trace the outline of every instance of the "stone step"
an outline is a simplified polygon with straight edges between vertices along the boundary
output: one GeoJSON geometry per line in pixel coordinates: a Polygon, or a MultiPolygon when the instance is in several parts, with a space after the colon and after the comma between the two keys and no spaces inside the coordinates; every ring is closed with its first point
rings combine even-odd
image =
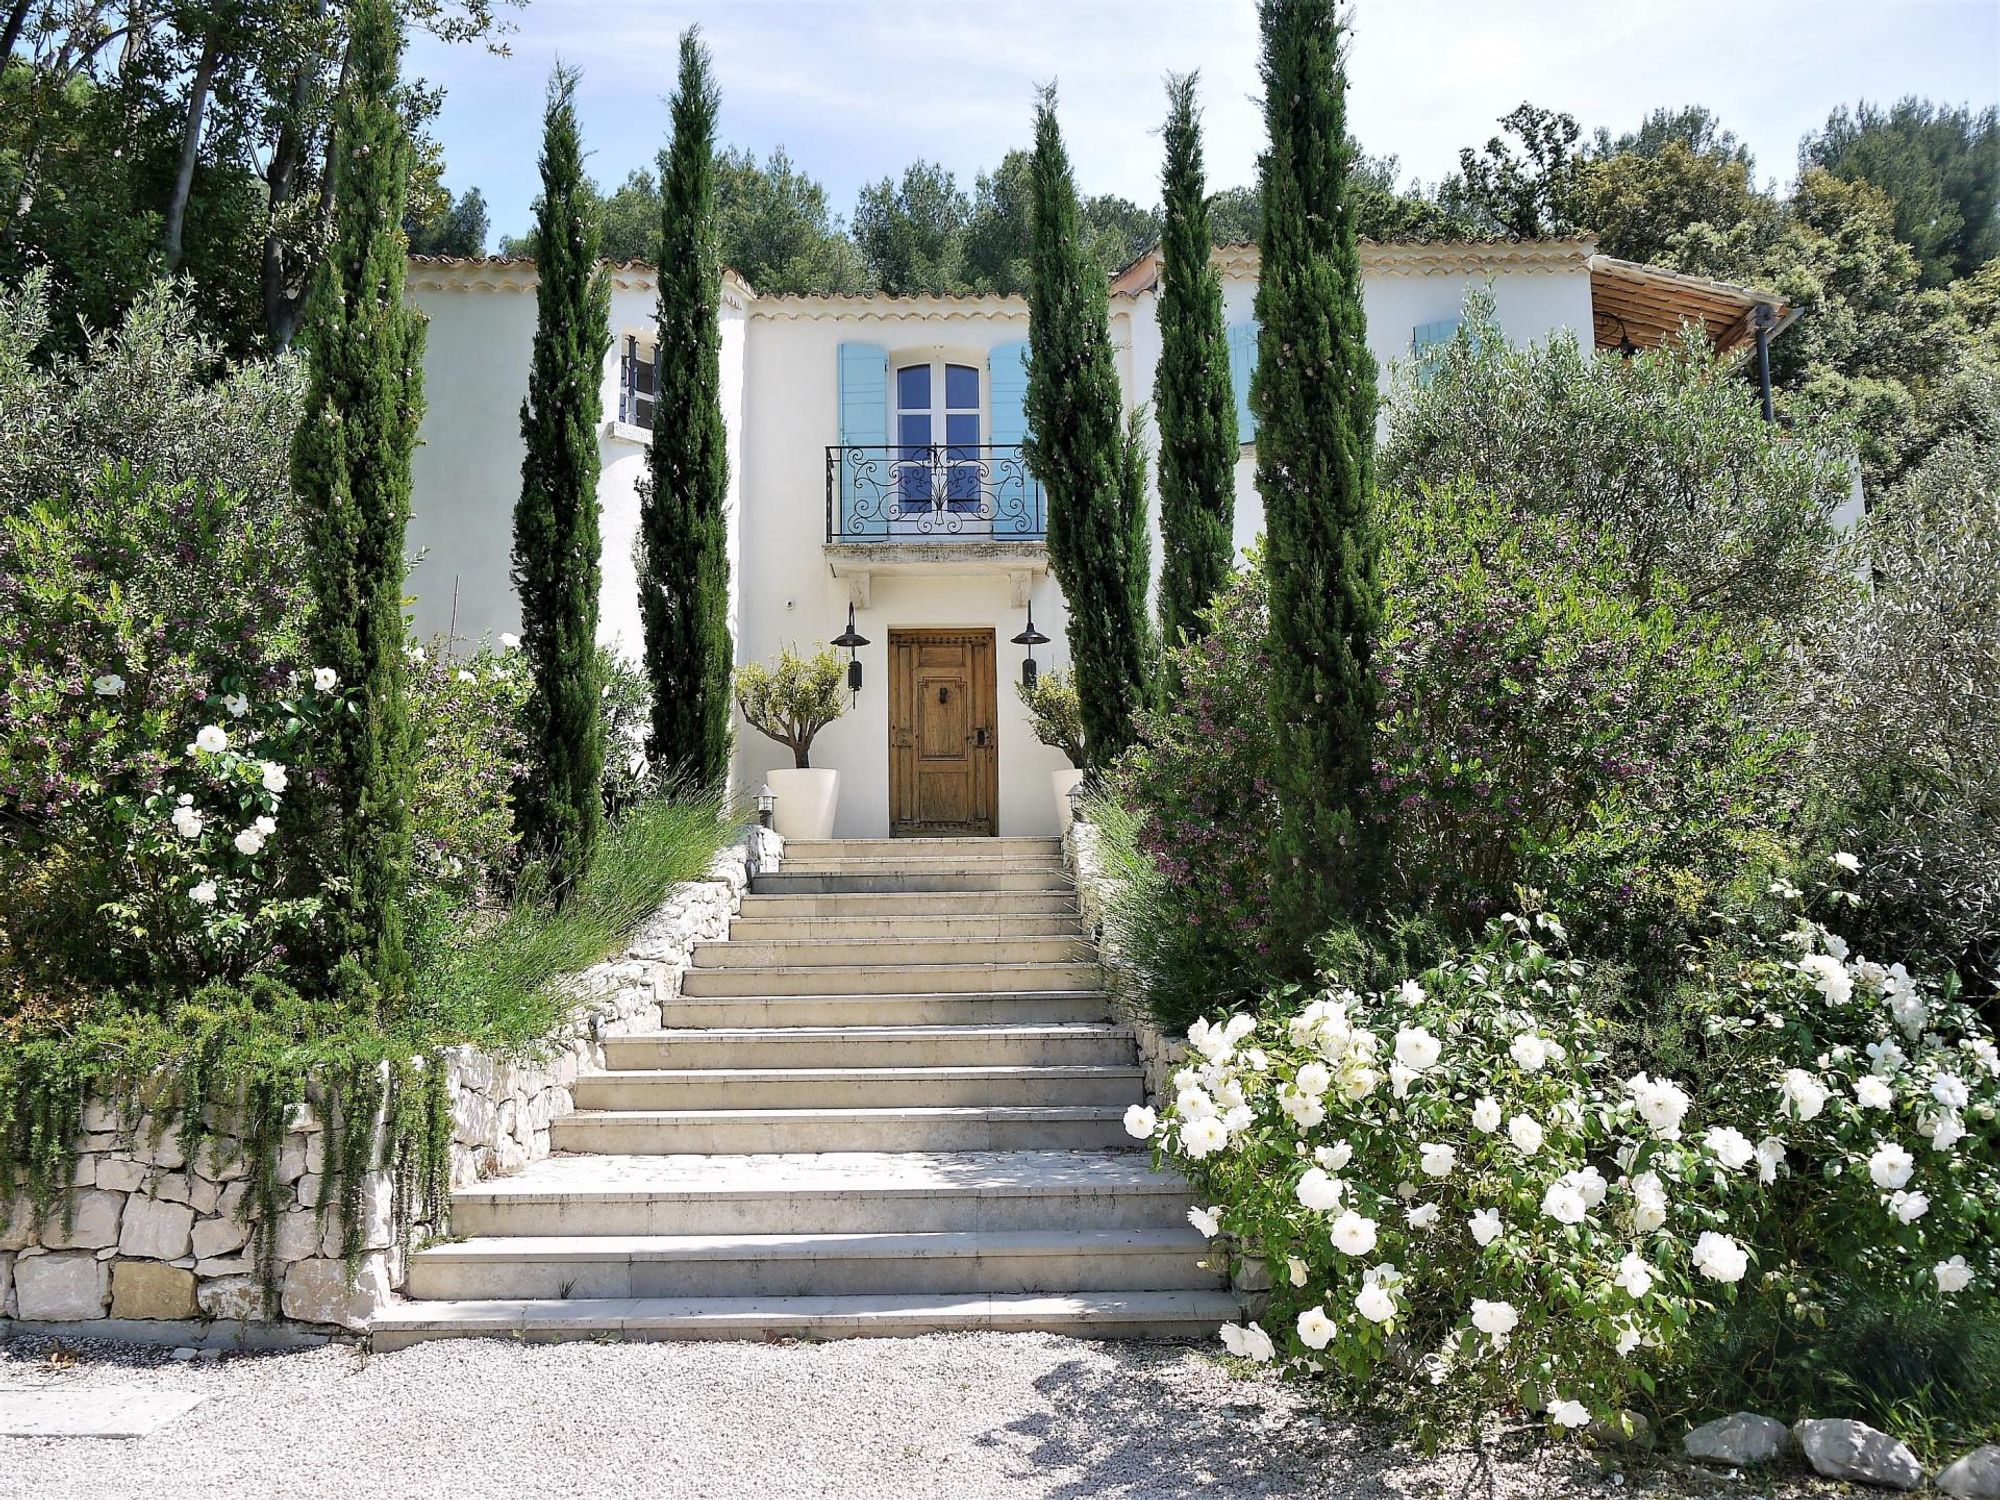
{"type": "Polygon", "coordinates": [[[1154,1171],[1144,1153],[1123,1149],[1110,1151],[1008,1151],[551,1157],[532,1163],[521,1173],[461,1187],[453,1194],[453,1230],[465,1236],[827,1234],[914,1232],[1169,1228],[1186,1225],[1187,1186],[1177,1173],[1154,1171]]]}
{"type": "Polygon", "coordinates": [[[1026,871],[1063,874],[1066,868],[1059,858],[1025,858],[1009,856],[988,856],[945,859],[911,858],[901,856],[797,858],[787,856],[774,873],[909,876],[927,876],[943,874],[997,874],[1026,871]]]}
{"type": "Polygon", "coordinates": [[[697,997],[684,995],[664,1005],[664,1019],[671,1028],[761,1028],[905,1026],[1103,1022],[1109,1017],[1108,1002],[1099,988],[1082,989],[874,994],[816,994],[697,997]]]}
{"type": "Polygon", "coordinates": [[[913,1336],[946,1331],[1035,1331],[1086,1338],[1190,1338],[1211,1336],[1218,1325],[1240,1316],[1234,1296],[1222,1290],[1114,1291],[945,1297],[920,1294],[852,1297],[522,1300],[395,1303],[380,1311],[372,1324],[372,1347],[382,1351],[440,1337],[514,1337],[536,1341],[607,1338],[629,1341],[913,1336]]]}
{"type": "Polygon", "coordinates": [[[555,1150],[607,1154],[705,1154],[835,1152],[1108,1150],[1130,1141],[1122,1123],[1125,1105],[946,1106],[580,1111],[551,1122],[551,1143],[555,1150]]]}
{"type": "Polygon", "coordinates": [[[953,863],[966,858],[1010,857],[1061,860],[1062,840],[1052,837],[1026,836],[999,836],[995,837],[962,837],[856,838],[817,840],[797,839],[786,841],[783,858],[788,865],[795,859],[821,860],[838,857],[932,859],[953,863]]]}
{"type": "Polygon", "coordinates": [[[1067,892],[1073,890],[1068,874],[1058,867],[1018,869],[1004,866],[988,871],[943,870],[896,873],[861,873],[834,871],[798,871],[782,867],[774,873],[761,873],[752,878],[751,891],[755,894],[794,895],[804,894],[931,893],[975,894],[1067,892]]]}
{"type": "Polygon", "coordinates": [[[790,1297],[900,1294],[1057,1293],[1080,1289],[1117,1290],[1215,1289],[1219,1273],[1200,1264],[1208,1255],[1207,1242],[1189,1226],[1136,1230],[1084,1229],[1001,1232],[955,1231],[845,1235],[571,1236],[483,1238],[438,1245],[411,1256],[406,1294],[417,1299],[790,1297]]]}
{"type": "Polygon", "coordinates": [[[624,1070],[581,1076],[573,1087],[577,1109],[586,1111],[869,1110],[946,1106],[999,1107],[1126,1105],[1144,1102],[1143,1072],[1129,1060],[1122,1065],[861,1067],[730,1069],[721,1068],[624,1070]]]}
{"type": "Polygon", "coordinates": [[[974,915],[1012,917],[1056,915],[1069,920],[1078,920],[1079,911],[1074,891],[1037,892],[976,891],[913,893],[901,891],[778,895],[749,892],[743,895],[739,920],[769,918],[868,918],[894,921],[933,916],[953,917],[974,915]]]}
{"type": "Polygon", "coordinates": [[[697,943],[693,949],[693,967],[700,969],[776,968],[787,969],[826,966],[871,966],[881,969],[919,965],[1010,964],[1087,962],[1095,958],[1094,947],[1079,935],[1032,937],[967,936],[936,938],[909,936],[792,940],[739,939],[733,931],[728,940],[697,943]]]}
{"type": "Polygon", "coordinates": [[[684,1029],[604,1038],[602,1045],[610,1069],[691,1068],[898,1067],[1101,1065],[1130,1064],[1135,1052],[1131,1029],[1118,1024],[972,1025],[684,1029]]]}
{"type": "Polygon", "coordinates": [[[1044,914],[1007,914],[1001,913],[900,915],[892,913],[862,917],[806,916],[780,917],[738,916],[730,924],[728,940],[732,945],[765,942],[818,942],[852,940],[891,940],[926,942],[948,939],[1010,939],[1082,936],[1078,913],[1057,911],[1044,914]]]}
{"type": "Polygon", "coordinates": [[[730,996],[766,997],[833,994],[888,995],[922,993],[1003,993],[1027,990],[1091,990],[1099,988],[1102,979],[1095,962],[1022,962],[994,963],[868,963],[687,969],[682,978],[682,994],[694,998],[730,996]]]}

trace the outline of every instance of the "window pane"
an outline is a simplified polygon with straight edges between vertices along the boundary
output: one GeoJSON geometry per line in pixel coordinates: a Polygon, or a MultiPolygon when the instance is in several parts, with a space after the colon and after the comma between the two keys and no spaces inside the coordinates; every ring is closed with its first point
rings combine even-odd
{"type": "Polygon", "coordinates": [[[980,441],[980,420],[977,413],[960,413],[954,412],[947,415],[945,422],[946,442],[956,446],[977,446],[980,441]]]}
{"type": "Polygon", "coordinates": [[[898,418],[898,441],[907,445],[927,445],[931,443],[931,417],[928,411],[902,412],[898,418]]]}
{"type": "Polygon", "coordinates": [[[900,409],[928,409],[931,404],[931,367],[927,364],[904,367],[897,372],[898,405],[900,409]]]}
{"type": "Polygon", "coordinates": [[[946,365],[946,402],[948,409],[956,411],[966,410],[977,411],[980,403],[979,388],[979,374],[976,368],[956,365],[946,365]]]}
{"type": "Polygon", "coordinates": [[[656,368],[651,351],[641,350],[635,360],[632,371],[634,389],[642,395],[651,396],[654,391],[656,368]]]}

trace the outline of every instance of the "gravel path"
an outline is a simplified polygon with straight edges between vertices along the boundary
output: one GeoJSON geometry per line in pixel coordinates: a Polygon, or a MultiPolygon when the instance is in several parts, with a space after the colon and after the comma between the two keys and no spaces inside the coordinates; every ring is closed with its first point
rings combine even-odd
{"type": "Polygon", "coordinates": [[[1170,1496],[1477,1497],[1483,1500],[1579,1495],[1776,1495],[1741,1482],[1610,1473],[1571,1448],[1488,1462],[1464,1455],[1423,1462],[1355,1426],[1323,1420],[1302,1388],[1235,1376],[1206,1347],[1084,1343],[1042,1335],[951,1334],[909,1340],[787,1344],[527,1345],[494,1340],[438,1342],[369,1357],[344,1347],[183,1363],[164,1351],[95,1345],[63,1351],[27,1338],[0,1345],[0,1390],[123,1385],[207,1393],[207,1402],[156,1434],[138,1441],[0,1439],[0,1496],[90,1500],[275,1497],[291,1500],[521,1500],[789,1500],[793,1497],[977,1500],[981,1497],[1147,1500],[1170,1496]]]}

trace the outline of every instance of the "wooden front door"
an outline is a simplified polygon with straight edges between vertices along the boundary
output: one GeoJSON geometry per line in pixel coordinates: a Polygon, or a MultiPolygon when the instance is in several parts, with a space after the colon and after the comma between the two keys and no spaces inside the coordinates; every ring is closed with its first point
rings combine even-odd
{"type": "Polygon", "coordinates": [[[889,634],[890,793],[891,833],[898,836],[967,834],[992,835],[996,830],[997,778],[996,648],[994,630],[891,630],[889,634]]]}

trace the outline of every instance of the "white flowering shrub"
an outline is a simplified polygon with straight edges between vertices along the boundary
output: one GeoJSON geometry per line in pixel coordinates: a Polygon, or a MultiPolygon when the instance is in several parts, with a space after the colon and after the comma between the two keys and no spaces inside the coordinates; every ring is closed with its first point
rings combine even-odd
{"type": "Polygon", "coordinates": [[[1652,1384],[1659,1368],[1745,1291],[1798,1280],[1834,1246],[1848,1246],[1861,1269],[1937,1298],[1986,1293],[1996,1273],[1994,1130],[2000,1063],[1965,1011],[1901,972],[1837,958],[1815,932],[1812,951],[1772,961],[1713,1013],[1757,1037],[1763,1069],[1708,1082],[1619,1069],[1613,1028],[1579,965],[1560,956],[1556,920],[1505,918],[1475,948],[1386,993],[1285,990],[1264,1014],[1196,1024],[1188,1036],[1194,1056],[1162,1112],[1135,1108],[1126,1124],[1187,1173],[1198,1199],[1195,1226],[1271,1272],[1270,1305],[1257,1322],[1222,1332],[1231,1352],[1366,1382],[1385,1362],[1479,1405],[1523,1404],[1565,1428],[1612,1416],[1652,1384]],[[1895,1079],[1888,1111],[1868,1102],[1867,1076],[1895,1079]]]}

